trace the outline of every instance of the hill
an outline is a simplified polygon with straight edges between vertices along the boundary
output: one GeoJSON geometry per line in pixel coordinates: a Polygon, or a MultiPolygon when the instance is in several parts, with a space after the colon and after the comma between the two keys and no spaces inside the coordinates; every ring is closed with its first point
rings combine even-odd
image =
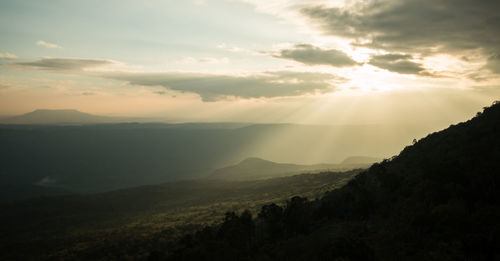
{"type": "Polygon", "coordinates": [[[120,259],[119,248],[135,259],[144,259],[149,242],[171,242],[183,235],[219,221],[227,210],[240,211],[247,209],[258,211],[262,205],[285,200],[292,196],[320,197],[327,191],[344,184],[360,171],[336,173],[303,174],[290,177],[255,181],[225,181],[201,180],[170,182],[164,184],[138,187],[91,195],[73,195],[53,197],[43,197],[0,205],[0,260],[16,260],[107,259],[99,256],[104,251],[110,252],[110,259],[115,260],[120,259]]]}
{"type": "Polygon", "coordinates": [[[374,165],[357,176],[346,185],[328,193],[321,199],[312,201],[299,197],[292,198],[284,205],[271,204],[263,207],[255,218],[248,212],[238,213],[228,212],[221,225],[207,228],[181,240],[174,246],[152,249],[151,258],[166,258],[170,260],[500,260],[500,230],[500,174],[500,103],[496,103],[471,120],[432,134],[407,147],[397,156],[374,165]]]}
{"type": "Polygon", "coordinates": [[[345,164],[323,164],[305,165],[285,163],[278,163],[254,157],[252,158],[248,158],[235,165],[230,166],[218,169],[212,172],[208,177],[210,179],[235,180],[254,180],[271,178],[296,175],[297,174],[307,172],[315,173],[325,171],[342,171],[359,168],[367,168],[372,164],[368,163],[360,163],[353,160],[345,164]]]}

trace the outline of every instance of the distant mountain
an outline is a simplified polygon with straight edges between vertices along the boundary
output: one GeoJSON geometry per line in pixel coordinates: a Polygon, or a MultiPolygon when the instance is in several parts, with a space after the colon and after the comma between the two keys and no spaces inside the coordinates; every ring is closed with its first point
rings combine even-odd
{"type": "Polygon", "coordinates": [[[362,158],[365,162],[361,163],[353,161],[354,159],[345,164],[324,164],[304,165],[285,163],[278,163],[255,157],[251,157],[246,159],[235,165],[230,166],[218,169],[212,172],[208,177],[210,179],[235,180],[253,180],[273,178],[278,177],[289,176],[301,173],[308,172],[335,171],[345,170],[357,168],[365,168],[369,167],[370,163],[365,163],[368,159],[362,158]]]}
{"type": "Polygon", "coordinates": [[[382,161],[382,159],[380,158],[371,157],[361,156],[352,156],[347,158],[340,163],[341,165],[345,165],[364,164],[371,164],[382,161]]]}
{"type": "Polygon", "coordinates": [[[8,118],[2,120],[2,123],[13,124],[78,124],[101,123],[105,123],[125,121],[125,118],[121,119],[119,118],[100,116],[90,114],[71,109],[63,110],[55,110],[40,109],[18,116],[8,118]]]}

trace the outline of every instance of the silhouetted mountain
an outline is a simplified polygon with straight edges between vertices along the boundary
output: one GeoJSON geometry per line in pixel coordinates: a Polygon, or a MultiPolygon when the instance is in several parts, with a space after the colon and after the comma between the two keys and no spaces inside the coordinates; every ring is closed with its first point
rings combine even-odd
{"type": "Polygon", "coordinates": [[[55,110],[39,109],[32,112],[27,113],[19,116],[11,117],[3,120],[2,123],[15,124],[89,124],[102,123],[121,122],[126,121],[125,118],[120,118],[100,116],[90,114],[81,112],[76,110],[69,109],[65,110],[55,110]]]}
{"type": "Polygon", "coordinates": [[[168,258],[172,260],[500,260],[500,136],[500,104],[496,103],[471,120],[450,127],[445,130],[431,134],[405,149],[397,156],[374,165],[357,176],[342,188],[327,193],[322,199],[313,201],[298,197],[291,198],[284,207],[272,204],[263,207],[255,220],[249,212],[240,213],[228,212],[222,225],[206,228],[177,242],[177,245],[153,250],[150,258],[168,258]]]}
{"type": "Polygon", "coordinates": [[[308,172],[315,173],[325,171],[343,171],[358,168],[367,168],[372,164],[362,163],[349,163],[344,165],[336,164],[324,164],[304,165],[285,163],[278,163],[254,157],[251,158],[248,158],[235,165],[230,166],[213,171],[208,177],[211,179],[236,180],[253,180],[287,176],[295,175],[301,173],[308,172]]]}

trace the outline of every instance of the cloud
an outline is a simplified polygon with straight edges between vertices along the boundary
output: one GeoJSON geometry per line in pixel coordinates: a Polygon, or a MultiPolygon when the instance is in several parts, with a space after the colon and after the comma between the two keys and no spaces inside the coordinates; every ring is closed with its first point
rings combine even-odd
{"type": "Polygon", "coordinates": [[[218,75],[195,73],[113,73],[103,74],[103,77],[112,79],[125,81],[132,85],[151,86],[161,86],[174,91],[197,93],[205,102],[211,102],[226,99],[232,97],[248,99],[253,98],[266,98],[292,96],[298,96],[308,94],[332,92],[336,89],[333,83],[344,80],[333,75],[324,73],[295,72],[289,71],[278,71],[246,76],[218,75]]]}
{"type": "Polygon", "coordinates": [[[355,44],[383,49],[393,52],[420,53],[427,54],[480,49],[485,53],[498,53],[500,49],[500,35],[498,31],[500,27],[500,1],[490,0],[404,0],[368,0],[358,2],[350,7],[344,8],[317,6],[302,8],[301,12],[323,30],[326,34],[345,37],[353,39],[355,44]]]}
{"type": "Polygon", "coordinates": [[[186,57],[176,63],[181,64],[225,64],[229,63],[229,59],[226,57],[219,58],[209,57],[205,57],[197,59],[197,58],[190,57],[186,57]]]}
{"type": "Polygon", "coordinates": [[[295,48],[281,50],[279,55],[274,55],[274,57],[292,60],[308,65],[328,65],[336,67],[344,67],[357,65],[358,63],[352,59],[347,55],[341,51],[333,49],[322,49],[318,47],[308,44],[301,44],[293,46],[295,48]]]}
{"type": "Polygon", "coordinates": [[[389,71],[398,73],[403,74],[428,74],[422,66],[421,64],[411,61],[413,57],[407,54],[387,54],[385,55],[377,55],[373,56],[369,62],[369,64],[373,65],[380,68],[385,69],[389,71]]]}
{"type": "Polygon", "coordinates": [[[496,54],[488,58],[487,63],[485,67],[487,69],[494,73],[499,74],[500,74],[500,54],[496,54]]]}
{"type": "Polygon", "coordinates": [[[153,93],[160,95],[165,95],[168,93],[165,91],[154,91],[153,93]]]}
{"type": "Polygon", "coordinates": [[[221,43],[217,45],[216,44],[216,48],[224,50],[230,52],[235,53],[239,53],[244,54],[253,55],[257,56],[266,55],[264,52],[258,51],[253,50],[235,46],[230,46],[225,43],[221,43]]]}
{"type": "Polygon", "coordinates": [[[44,58],[31,62],[24,62],[14,63],[15,66],[36,69],[44,70],[57,71],[80,71],[89,68],[98,67],[113,64],[113,62],[105,60],[81,59],[59,58],[44,58]]]}
{"type": "Polygon", "coordinates": [[[36,42],[36,45],[41,46],[48,48],[62,48],[62,47],[56,44],[43,41],[44,40],[41,40],[36,42]]]}
{"type": "Polygon", "coordinates": [[[49,58],[43,58],[32,62],[24,62],[12,63],[12,65],[22,68],[44,70],[58,72],[69,72],[103,78],[124,81],[132,85],[147,86],[160,86],[174,91],[195,93],[199,95],[203,101],[216,101],[231,98],[241,98],[245,99],[256,98],[265,98],[299,96],[307,94],[323,93],[335,91],[335,84],[345,82],[346,79],[332,74],[326,73],[283,71],[268,72],[245,75],[228,75],[200,73],[182,72],[140,73],[117,71],[107,71],[99,70],[89,74],[85,69],[105,66],[114,64],[116,62],[104,60],[49,58]]]}
{"type": "Polygon", "coordinates": [[[6,52],[7,53],[0,53],[0,60],[4,59],[8,60],[13,59],[17,59],[18,57],[14,54],[6,52]]]}
{"type": "Polygon", "coordinates": [[[224,64],[229,63],[229,59],[226,57],[220,58],[207,57],[203,58],[197,60],[201,63],[214,64],[224,64]]]}

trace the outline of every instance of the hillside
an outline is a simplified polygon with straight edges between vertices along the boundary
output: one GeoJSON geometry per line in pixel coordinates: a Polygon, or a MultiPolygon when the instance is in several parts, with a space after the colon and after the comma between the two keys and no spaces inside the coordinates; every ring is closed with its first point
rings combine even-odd
{"type": "Polygon", "coordinates": [[[342,188],[329,192],[320,200],[311,201],[300,197],[294,197],[283,206],[271,204],[263,207],[255,218],[248,212],[226,214],[223,224],[200,231],[195,235],[183,239],[174,246],[152,251],[151,257],[173,260],[500,260],[500,230],[500,175],[500,104],[496,103],[471,120],[450,127],[445,130],[431,134],[411,146],[406,147],[399,155],[375,165],[360,174],[342,188]]]}
{"type": "Polygon", "coordinates": [[[253,157],[255,158],[248,158],[235,165],[230,166],[218,169],[212,172],[207,178],[211,179],[228,180],[254,180],[296,175],[300,173],[309,172],[315,173],[323,171],[342,171],[359,168],[367,168],[372,164],[366,159],[361,159],[357,161],[354,158],[345,164],[320,164],[306,165],[283,163],[278,163],[253,157]]]}
{"type": "Polygon", "coordinates": [[[220,181],[200,180],[172,182],[159,185],[145,186],[91,195],[73,195],[53,197],[44,197],[7,204],[0,204],[0,260],[8,260],[101,259],[95,256],[84,258],[89,255],[100,255],[102,251],[109,251],[112,260],[121,259],[117,256],[120,249],[136,258],[149,253],[145,247],[150,242],[170,242],[189,232],[193,232],[208,224],[218,223],[228,209],[239,211],[246,209],[257,211],[263,205],[273,202],[281,202],[292,196],[320,197],[327,191],[345,184],[360,170],[338,173],[303,174],[290,177],[255,181],[220,181]]]}

